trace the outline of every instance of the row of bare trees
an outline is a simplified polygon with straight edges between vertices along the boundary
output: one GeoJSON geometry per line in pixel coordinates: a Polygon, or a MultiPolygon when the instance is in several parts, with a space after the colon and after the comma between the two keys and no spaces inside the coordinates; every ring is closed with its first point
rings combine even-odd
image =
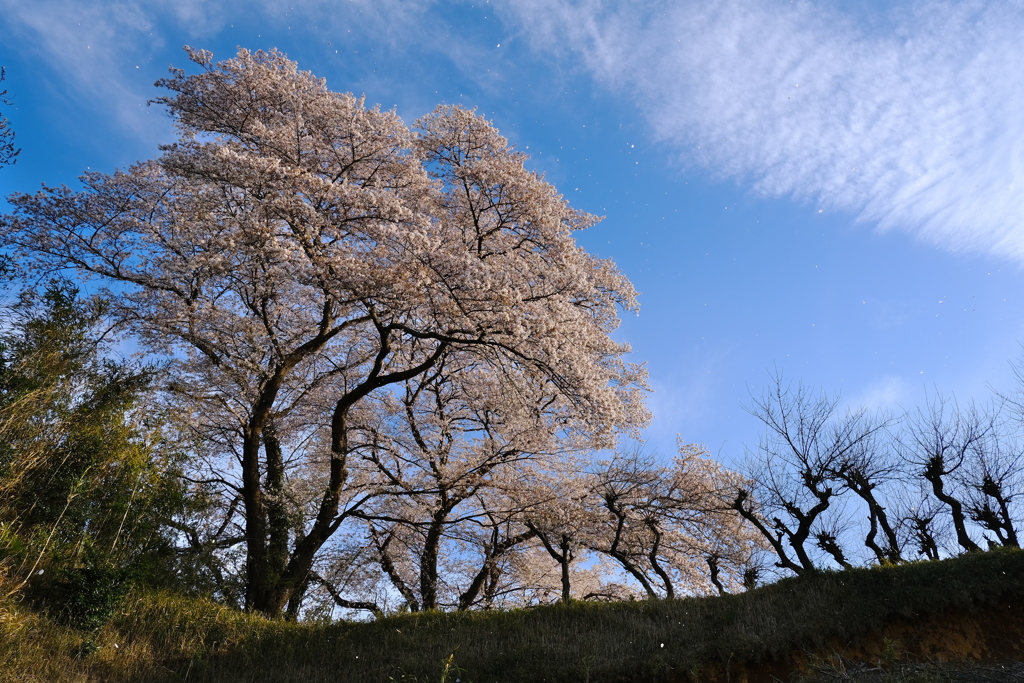
{"type": "Polygon", "coordinates": [[[756,451],[749,453],[746,472],[751,486],[740,488],[731,506],[754,527],[770,548],[776,567],[800,575],[830,566],[846,567],[862,562],[895,563],[921,558],[931,559],[998,546],[1018,547],[1019,499],[1024,487],[1024,455],[1019,404],[1013,397],[997,397],[987,405],[960,405],[953,399],[936,396],[925,407],[895,415],[861,409],[842,410],[839,397],[788,385],[778,375],[769,390],[751,409],[766,429],[756,451]]]}

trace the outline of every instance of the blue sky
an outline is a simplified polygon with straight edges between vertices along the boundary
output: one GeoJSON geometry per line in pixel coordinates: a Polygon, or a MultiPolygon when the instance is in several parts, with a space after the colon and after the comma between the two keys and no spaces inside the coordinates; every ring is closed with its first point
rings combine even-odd
{"type": "Polygon", "coordinates": [[[589,251],[614,259],[642,293],[640,316],[626,315],[618,335],[650,370],[653,422],[646,435],[649,448],[672,453],[676,434],[730,460],[757,442],[757,422],[743,410],[776,368],[791,379],[841,392],[846,403],[892,408],[919,405],[930,392],[954,393],[962,400],[1013,385],[1009,362],[1020,356],[1024,334],[1024,117],[1019,115],[1024,89],[1024,2],[800,2],[741,0],[628,3],[596,0],[521,0],[505,2],[368,1],[222,2],[215,0],[0,0],[0,56],[13,106],[5,108],[23,151],[16,166],[0,170],[0,193],[34,190],[40,183],[73,185],[84,169],[107,171],[156,155],[158,144],[174,139],[172,125],[160,108],[147,105],[169,65],[188,67],[184,43],[227,59],[237,48],[279,48],[338,91],[356,92],[411,121],[443,102],[478,107],[576,207],[606,218],[577,238],[589,251]]]}

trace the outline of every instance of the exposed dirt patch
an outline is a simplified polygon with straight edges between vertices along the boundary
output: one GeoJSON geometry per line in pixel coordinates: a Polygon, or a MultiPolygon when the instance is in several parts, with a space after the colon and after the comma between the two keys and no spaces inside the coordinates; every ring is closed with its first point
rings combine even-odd
{"type": "Polygon", "coordinates": [[[702,669],[678,680],[714,683],[776,683],[786,681],[1024,681],[1024,606],[1021,602],[1006,603],[970,610],[958,610],[916,619],[895,620],[853,642],[834,642],[820,650],[794,650],[781,659],[756,662],[712,663],[702,669]]]}

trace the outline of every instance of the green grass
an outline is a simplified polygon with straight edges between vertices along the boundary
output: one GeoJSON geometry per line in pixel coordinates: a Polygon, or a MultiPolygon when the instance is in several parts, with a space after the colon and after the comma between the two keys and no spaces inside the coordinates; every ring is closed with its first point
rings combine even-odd
{"type": "Polygon", "coordinates": [[[0,662],[6,661],[9,680],[58,680],[51,677],[31,678],[44,654],[64,668],[59,680],[134,681],[376,681],[506,683],[545,681],[675,681],[689,673],[697,679],[715,663],[742,662],[766,664],[795,650],[826,651],[837,643],[854,642],[886,622],[1024,602],[1024,552],[1003,550],[936,562],[851,570],[801,579],[788,579],[743,595],[609,604],[580,603],[506,612],[434,613],[398,616],[371,623],[290,624],[242,614],[202,601],[154,594],[133,596],[114,620],[94,637],[53,626],[37,615],[22,612],[0,623],[0,641],[17,640],[18,645],[0,645],[0,662]],[[96,651],[75,660],[74,654],[91,637],[96,651]]]}

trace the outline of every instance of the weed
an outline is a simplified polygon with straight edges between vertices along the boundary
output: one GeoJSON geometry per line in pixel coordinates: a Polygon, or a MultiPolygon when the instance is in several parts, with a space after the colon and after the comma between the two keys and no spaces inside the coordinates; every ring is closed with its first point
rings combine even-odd
{"type": "MultiPolygon", "coordinates": [[[[455,665],[454,660],[454,652],[447,657],[443,661],[440,673],[439,683],[471,683],[469,680],[463,681],[462,677],[466,671],[455,665]]],[[[395,683],[420,683],[420,679],[416,675],[403,672],[397,680],[391,676],[387,677],[389,681],[395,683]]]]}
{"type": "Polygon", "coordinates": [[[887,637],[883,639],[883,649],[879,659],[879,666],[885,670],[892,668],[902,659],[903,652],[899,640],[887,637]]]}

